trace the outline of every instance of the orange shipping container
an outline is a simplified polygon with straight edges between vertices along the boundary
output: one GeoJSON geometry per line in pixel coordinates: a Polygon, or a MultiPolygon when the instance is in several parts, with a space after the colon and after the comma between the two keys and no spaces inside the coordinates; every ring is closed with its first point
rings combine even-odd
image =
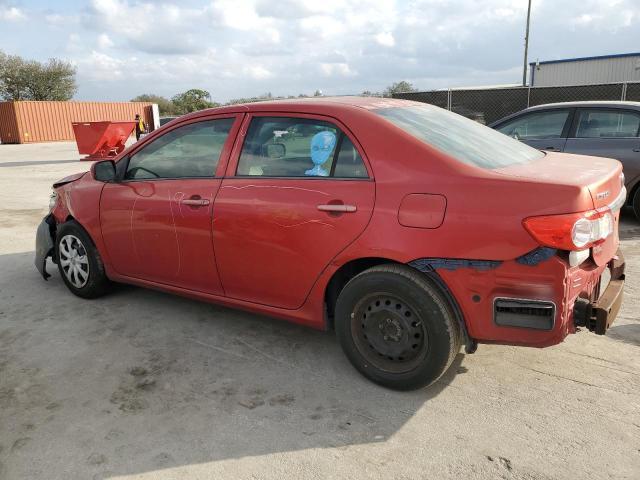
{"type": "Polygon", "coordinates": [[[52,101],[14,101],[10,102],[0,102],[0,143],[26,143],[74,140],[72,122],[111,121],[133,121],[136,114],[142,115],[147,125],[153,126],[152,104],[147,102],[88,102],[70,101],[66,102],[52,101]]]}

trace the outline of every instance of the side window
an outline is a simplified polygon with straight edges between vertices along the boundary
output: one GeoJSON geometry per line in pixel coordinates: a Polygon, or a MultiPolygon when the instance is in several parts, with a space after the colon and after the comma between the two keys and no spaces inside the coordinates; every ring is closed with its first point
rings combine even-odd
{"type": "Polygon", "coordinates": [[[509,121],[496,129],[500,132],[516,139],[526,140],[554,138],[560,138],[569,115],[569,110],[551,110],[553,111],[538,112],[522,115],[524,116],[509,121]]]}
{"type": "Polygon", "coordinates": [[[226,118],[193,123],[177,128],[159,137],[132,156],[129,161],[125,175],[125,179],[145,179],[199,177],[213,177],[219,161],[220,155],[235,118],[226,118]]]}
{"type": "Polygon", "coordinates": [[[588,109],[580,109],[576,131],[576,138],[610,138],[637,137],[640,126],[640,115],[629,111],[623,111],[588,109]]]}
{"type": "Polygon", "coordinates": [[[336,163],[333,176],[341,178],[367,178],[368,174],[362,158],[349,138],[345,135],[343,135],[340,149],[337,156],[336,163]]]}
{"type": "Polygon", "coordinates": [[[340,176],[351,178],[368,177],[361,157],[349,139],[332,123],[312,119],[280,117],[255,117],[251,122],[242,149],[237,171],[237,175],[272,177],[317,177],[340,176]]]}

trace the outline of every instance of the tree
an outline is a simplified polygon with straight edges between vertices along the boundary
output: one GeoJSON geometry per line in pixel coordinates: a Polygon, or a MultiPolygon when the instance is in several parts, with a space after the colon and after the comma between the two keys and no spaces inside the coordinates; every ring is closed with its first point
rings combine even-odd
{"type": "Polygon", "coordinates": [[[159,112],[160,116],[173,116],[177,114],[177,110],[176,107],[172,101],[162,96],[154,94],[141,94],[130,100],[133,102],[147,102],[154,103],[158,104],[159,112]]]}
{"type": "Polygon", "coordinates": [[[395,94],[415,92],[418,91],[412,84],[406,81],[401,81],[399,82],[395,82],[391,85],[387,87],[383,93],[383,96],[387,97],[391,97],[395,94]]]}
{"type": "Polygon", "coordinates": [[[201,89],[191,89],[187,91],[176,95],[172,97],[172,101],[176,109],[176,113],[182,114],[213,107],[220,105],[211,101],[211,96],[209,92],[201,89]]]}
{"type": "Polygon", "coordinates": [[[71,63],[53,58],[45,63],[24,59],[18,56],[5,54],[0,51],[0,97],[6,100],[44,100],[63,101],[70,100],[78,89],[75,80],[76,69],[71,63]]]}

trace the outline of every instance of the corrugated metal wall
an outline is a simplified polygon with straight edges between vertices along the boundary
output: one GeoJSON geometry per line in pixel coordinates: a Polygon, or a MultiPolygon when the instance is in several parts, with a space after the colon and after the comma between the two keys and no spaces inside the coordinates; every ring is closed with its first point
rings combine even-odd
{"type": "Polygon", "coordinates": [[[534,63],[530,76],[532,86],[538,87],[545,86],[556,86],[577,85],[640,81],[640,55],[608,58],[552,62],[541,62],[537,67],[534,63]]]}
{"type": "Polygon", "coordinates": [[[81,102],[71,101],[67,102],[45,101],[18,101],[0,103],[0,142],[5,143],[25,143],[74,140],[72,122],[109,121],[132,121],[136,114],[142,114],[148,126],[153,124],[151,103],[143,102],[81,102]]]}
{"type": "Polygon", "coordinates": [[[19,143],[19,135],[15,110],[13,102],[0,102],[0,142],[5,143],[19,143]]]}

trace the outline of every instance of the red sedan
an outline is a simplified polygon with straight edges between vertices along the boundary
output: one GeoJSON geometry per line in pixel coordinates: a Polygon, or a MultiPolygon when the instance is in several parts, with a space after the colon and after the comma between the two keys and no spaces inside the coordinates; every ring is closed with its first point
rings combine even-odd
{"type": "Polygon", "coordinates": [[[78,296],[92,299],[107,292],[111,282],[126,282],[274,316],[320,329],[334,329],[349,360],[366,377],[390,388],[411,389],[431,384],[444,373],[463,344],[470,354],[480,342],[541,347],[557,344],[581,326],[603,335],[621,307],[625,263],[618,249],[618,216],[626,195],[619,161],[541,152],[479,124],[433,106],[408,101],[352,97],[254,103],[200,111],[172,121],[113,159],[95,163],[90,172],[68,177],[54,184],[50,213],[38,229],[36,265],[46,279],[46,257],[52,256],[67,287],[78,296]]]}

